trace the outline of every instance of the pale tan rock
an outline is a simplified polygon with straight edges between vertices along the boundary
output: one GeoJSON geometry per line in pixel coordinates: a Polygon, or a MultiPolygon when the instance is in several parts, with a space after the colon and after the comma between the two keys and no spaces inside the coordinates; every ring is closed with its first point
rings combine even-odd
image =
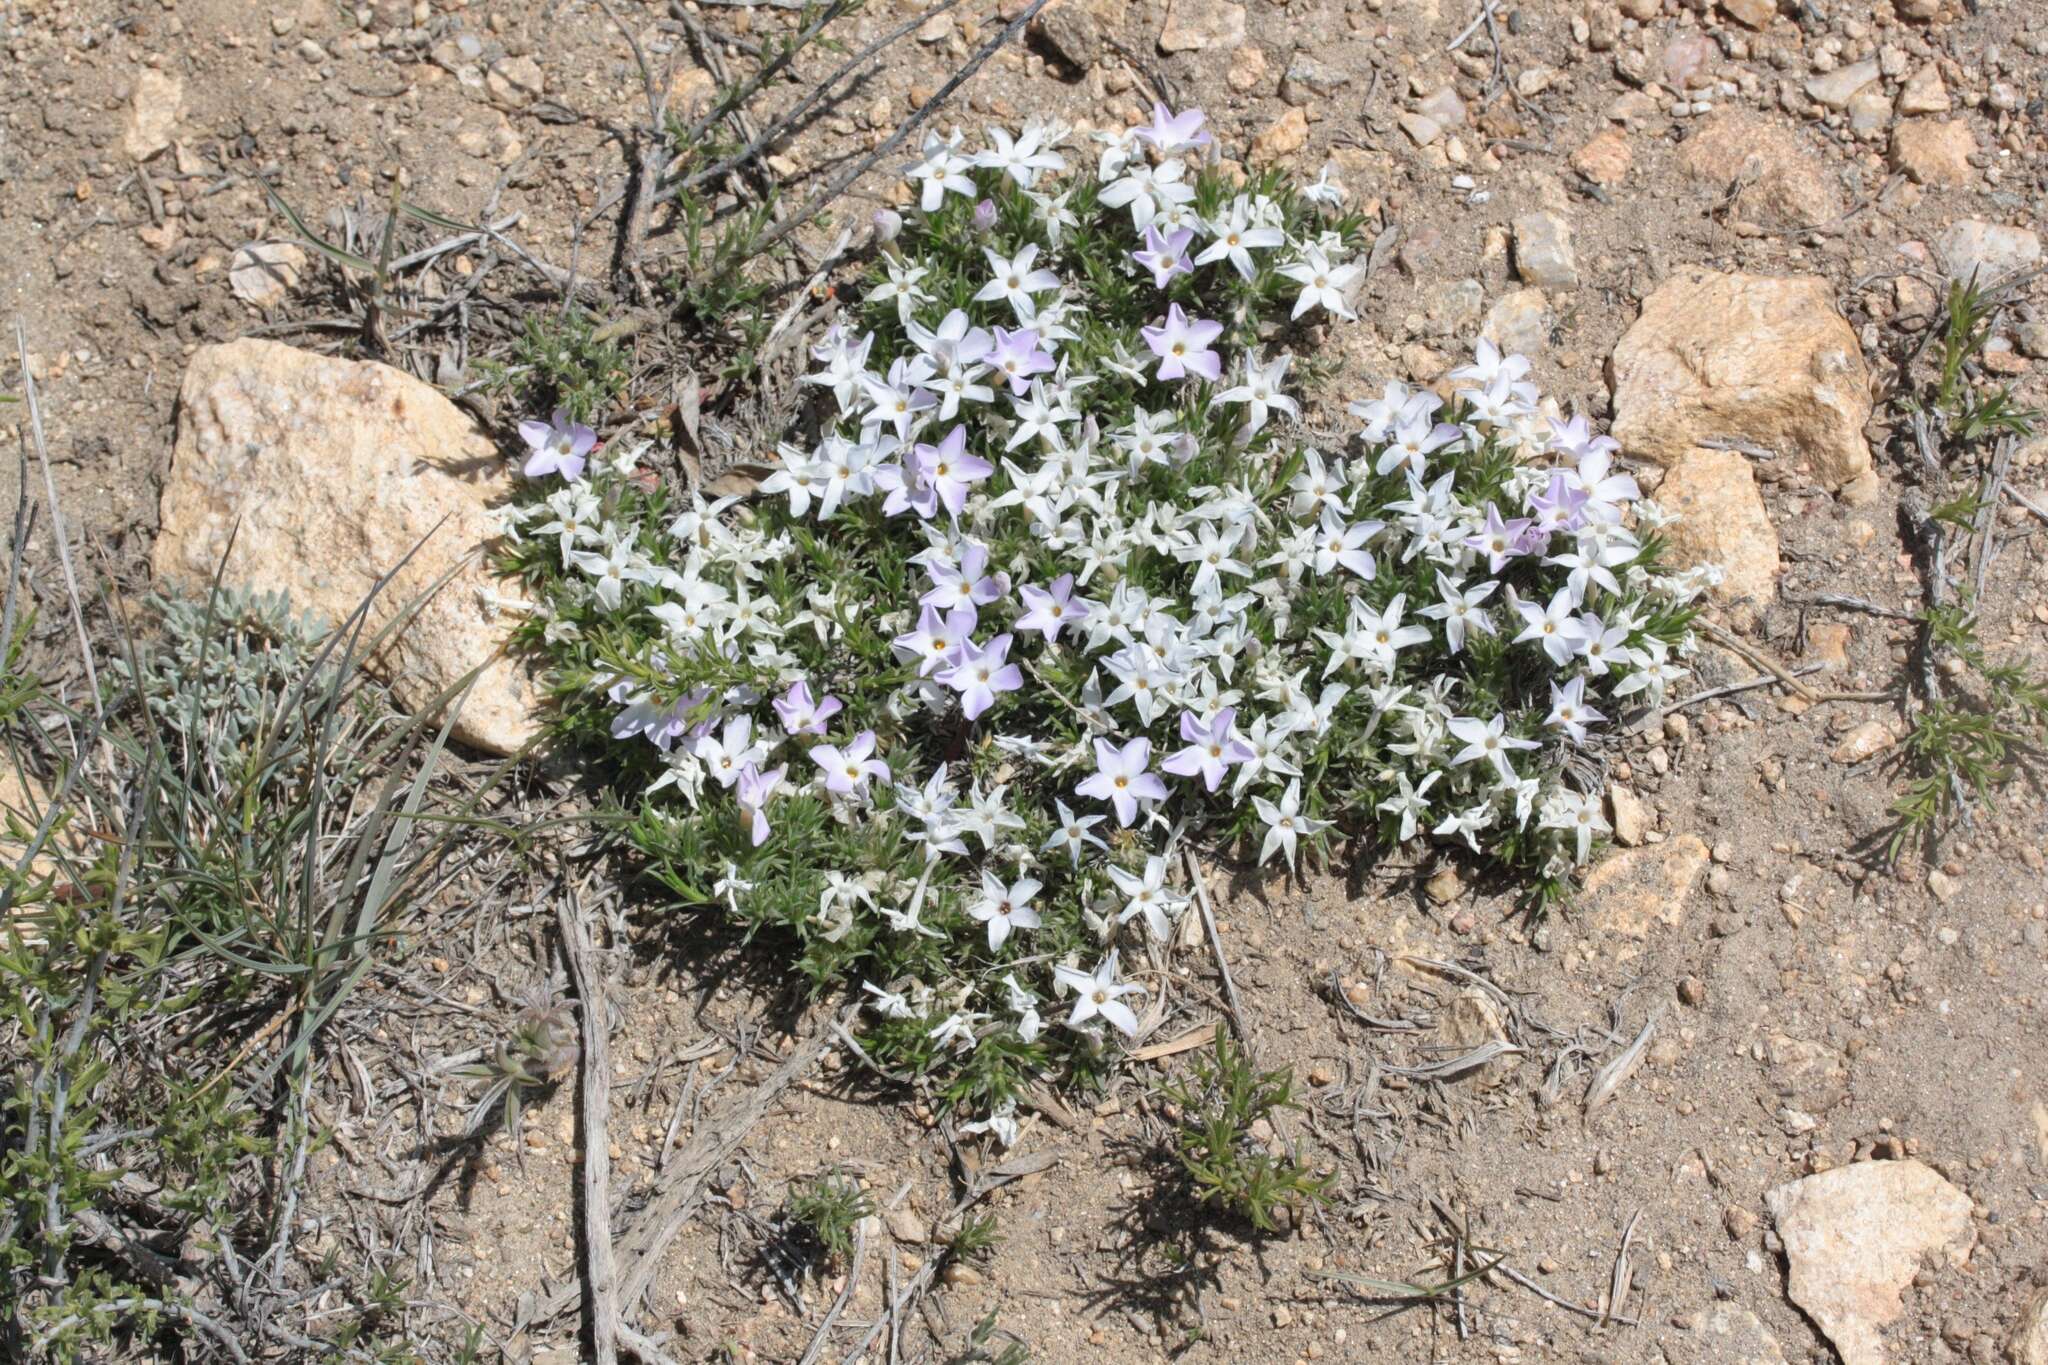
{"type": "Polygon", "coordinates": [[[1773,118],[1730,109],[1707,117],[1683,146],[1680,161],[1687,174],[1702,182],[1707,191],[1719,197],[1735,187],[1732,216],[1774,227],[1811,227],[1839,218],[1844,206],[1840,192],[1820,159],[1785,124],[1773,118]]]}
{"type": "Polygon", "coordinates": [[[1481,326],[1481,335],[1507,353],[1535,358],[1548,348],[1552,318],[1543,290],[1525,287],[1505,295],[1488,310],[1481,326]]]}
{"type": "Polygon", "coordinates": [[[1250,159],[1255,164],[1268,164],[1298,151],[1305,145],[1308,135],[1308,124],[1304,109],[1291,108],[1253,138],[1250,148],[1250,159]]]}
{"type": "Polygon", "coordinates": [[[1721,568],[1723,579],[1711,592],[1712,599],[1726,603],[1748,600],[1764,604],[1774,599],[1780,558],[1778,540],[1747,458],[1736,452],[1700,449],[1690,452],[1670,468],[1656,495],[1658,502],[1680,519],[1665,530],[1671,563],[1681,568],[1713,563],[1721,568]]]}
{"type": "Polygon", "coordinates": [[[1680,834],[1661,844],[1649,845],[1612,855],[1589,871],[1580,892],[1581,915],[1593,930],[1639,940],[1646,938],[1654,924],[1676,927],[1687,915],[1689,901],[1707,867],[1710,853],[1705,843],[1693,834],[1680,834]]]}
{"type": "MultiPolygon", "coordinates": [[[[1435,1054],[1439,1060],[1466,1055],[1492,1042],[1510,1042],[1499,1009],[1489,996],[1476,988],[1467,987],[1455,995],[1438,1017],[1437,1030],[1432,1042],[1442,1052],[1435,1054]]],[[[1456,1075],[1454,1079],[1474,1081],[1479,1089],[1492,1089],[1506,1080],[1520,1059],[1520,1053],[1505,1053],[1456,1075]]]]}
{"type": "Polygon", "coordinates": [[[1639,797],[1626,784],[1614,783],[1608,790],[1610,821],[1616,843],[1625,848],[1634,848],[1644,844],[1646,835],[1653,824],[1649,811],[1639,797]]]}
{"type": "Polygon", "coordinates": [[[493,101],[508,109],[525,109],[537,101],[545,91],[545,72],[533,56],[504,57],[492,64],[485,78],[486,88],[493,101]]]}
{"type": "Polygon", "coordinates": [[[1970,183],[1974,171],[1968,159],[1978,148],[1968,122],[1957,119],[1947,121],[1907,120],[1894,129],[1890,153],[1891,164],[1918,185],[1959,186],[1970,183]]]}
{"type": "Polygon", "coordinates": [[[1905,82],[1900,92],[1898,110],[1904,116],[1949,112],[1953,106],[1938,67],[1931,61],[1916,70],[1905,82]]]}
{"type": "Polygon", "coordinates": [[[1935,242],[1951,277],[1959,281],[1974,280],[1980,287],[1991,286],[2007,276],[2030,270],[2043,262],[2043,246],[2039,234],[2028,228],[2012,226],[1976,219],[1963,219],[1951,224],[1935,242]]]}
{"type": "Polygon", "coordinates": [[[1916,1161],[1864,1161],[1774,1187],[1765,1195],[1789,1264],[1788,1293],[1832,1342],[1845,1365],[1881,1365],[1889,1358],[1881,1329],[1903,1313],[1902,1291],[1910,1284],[1927,1254],[1941,1250],[1960,1262],[1976,1242],[1969,1197],[1929,1167],[1916,1161]]]}
{"type": "Polygon", "coordinates": [[[1158,42],[1161,51],[1169,54],[1181,52],[1236,48],[1244,42],[1246,35],[1246,12],[1243,5],[1224,0],[1172,0],[1158,42]]]}
{"type": "Polygon", "coordinates": [[[1861,763],[1892,747],[1896,740],[1890,729],[1883,722],[1874,720],[1862,723],[1849,731],[1830,753],[1835,762],[1846,764],[1861,763]]]}
{"type": "Polygon", "coordinates": [[[1609,367],[1614,399],[1613,435],[1630,455],[1664,464],[1678,461],[1705,440],[1736,438],[1807,463],[1820,482],[1833,489],[1871,468],[1864,428],[1872,413],[1868,374],[1854,330],[1836,313],[1831,288],[1820,278],[1721,274],[1690,267],[1678,271],[1645,300],[1641,314],[1616,346],[1609,367]]]}
{"type": "Polygon", "coordinates": [[[123,130],[122,148],[133,160],[144,161],[165,150],[171,143],[171,132],[182,112],[183,84],[179,78],[154,69],[144,69],[138,74],[123,130]]]}
{"type": "Polygon", "coordinates": [[[2048,1288],[2036,1292],[2022,1311],[2009,1338],[2007,1350],[2013,1365],[2048,1365],[2048,1288]]]}
{"type": "Polygon", "coordinates": [[[1632,154],[1627,137],[1619,129],[1608,129],[1595,136],[1572,153],[1568,163],[1584,178],[1596,184],[1607,187],[1618,185],[1626,179],[1632,163],[1632,154]]]}
{"type": "Polygon", "coordinates": [[[512,752],[535,733],[535,694],[523,671],[501,653],[508,623],[487,604],[519,592],[489,575],[480,550],[491,534],[485,511],[512,492],[504,459],[463,414],[430,386],[385,365],[328,358],[269,341],[247,339],[198,349],[188,367],[180,393],[179,424],[152,561],[158,578],[203,587],[211,581],[234,534],[224,582],[289,591],[295,605],[340,623],[368,596],[377,579],[420,548],[372,604],[369,633],[396,619],[452,568],[454,576],[429,598],[372,664],[403,707],[421,709],[478,664],[485,666],[452,732],[461,741],[494,752],[512,752]]]}
{"type": "Polygon", "coordinates": [[[1754,30],[1761,30],[1767,27],[1777,15],[1777,6],[1774,0],[1721,0],[1721,9],[1738,22],[1754,30]]]}
{"type": "Polygon", "coordinates": [[[1545,210],[1516,217],[1512,224],[1515,268],[1519,277],[1528,283],[1547,290],[1567,290],[1577,287],[1579,275],[1570,224],[1561,215],[1545,210]]]}
{"type": "MultiPolygon", "coordinates": [[[[1696,1334],[1703,1349],[1697,1359],[1698,1365],[1789,1365],[1782,1346],[1754,1313],[1731,1304],[1721,1303],[1701,1315],[1696,1334]]],[[[1692,1357],[1674,1354],[1673,1365],[1692,1365],[1692,1357]]]]}
{"type": "Polygon", "coordinates": [[[295,287],[307,264],[306,253],[297,244],[288,242],[251,242],[237,249],[231,260],[228,277],[230,288],[236,297],[259,308],[268,309],[283,301],[295,287]]]}
{"type": "Polygon", "coordinates": [[[1257,45],[1248,43],[1236,50],[1226,75],[1226,82],[1232,90],[1240,94],[1247,93],[1261,85],[1268,77],[1268,62],[1263,50],[1257,45]]]}
{"type": "Polygon", "coordinates": [[[1874,58],[1846,66],[1814,77],[1807,82],[1806,89],[1808,96],[1824,107],[1837,110],[1846,108],[1857,93],[1880,77],[1880,65],[1874,58]]]}

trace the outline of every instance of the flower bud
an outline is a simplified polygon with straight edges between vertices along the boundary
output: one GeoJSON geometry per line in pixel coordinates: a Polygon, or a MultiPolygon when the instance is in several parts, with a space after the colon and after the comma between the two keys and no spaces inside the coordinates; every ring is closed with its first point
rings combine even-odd
{"type": "Polygon", "coordinates": [[[976,204],[973,213],[974,228],[979,232],[984,233],[992,231],[997,221],[997,209],[991,199],[983,199],[976,204]]]}
{"type": "Polygon", "coordinates": [[[873,216],[872,222],[875,235],[878,241],[885,244],[892,242],[899,236],[904,225],[902,216],[893,210],[887,208],[877,209],[873,216]]]}

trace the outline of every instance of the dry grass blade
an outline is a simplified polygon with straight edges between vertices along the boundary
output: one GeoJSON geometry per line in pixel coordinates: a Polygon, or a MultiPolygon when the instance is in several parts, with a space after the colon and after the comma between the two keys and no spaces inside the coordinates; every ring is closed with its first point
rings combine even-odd
{"type": "Polygon", "coordinates": [[[1609,1102],[1640,1065],[1663,1012],[1661,1004],[1651,1014],[1634,1040],[1624,1051],[1597,1070],[1589,1086],[1584,1103],[1585,1112],[1590,1114],[1609,1102]]]}
{"type": "Polygon", "coordinates": [[[582,1013],[581,1045],[582,1061],[581,1116],[583,1144],[579,1174],[583,1209],[586,1291],[589,1297],[588,1326],[596,1365],[614,1365],[617,1359],[616,1330],[618,1313],[615,1292],[616,1276],[609,1217],[609,1030],[600,973],[594,964],[590,933],[573,890],[565,894],[557,909],[561,938],[582,1013]]]}

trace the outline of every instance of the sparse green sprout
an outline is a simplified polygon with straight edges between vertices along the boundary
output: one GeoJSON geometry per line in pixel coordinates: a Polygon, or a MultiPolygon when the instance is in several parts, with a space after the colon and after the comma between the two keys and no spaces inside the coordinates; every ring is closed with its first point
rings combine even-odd
{"type": "MultiPolygon", "coordinates": [[[[1948,584],[1934,582],[1928,608],[1920,615],[1923,704],[1901,746],[1900,765],[1906,785],[1895,801],[1887,857],[1895,862],[1910,842],[1932,845],[1946,829],[1994,796],[2017,775],[2021,762],[2038,754],[2048,719],[2048,688],[2020,664],[1991,664],[1978,638],[1975,603],[1944,601],[1948,584]]],[[[1991,552],[1989,528],[2000,495],[2002,450],[2032,434],[2039,414],[2014,402],[2009,386],[1980,383],[1977,367],[2003,309],[2012,299],[2011,283],[1981,289],[1974,279],[1951,282],[1933,344],[1933,376],[1899,401],[1911,413],[1934,503],[1927,513],[1933,536],[1957,545],[1977,540],[1977,556],[1991,552]]]]}
{"type": "Polygon", "coordinates": [[[513,343],[507,361],[478,363],[484,391],[513,395],[526,411],[543,414],[559,410],[574,420],[588,422],[621,394],[632,368],[630,349],[618,342],[623,330],[617,325],[602,325],[588,314],[573,308],[559,313],[548,311],[528,314],[522,335],[513,343]]]}
{"type": "Polygon", "coordinates": [[[1282,1110],[1299,1107],[1292,1099],[1292,1068],[1259,1071],[1220,1022],[1211,1048],[1196,1058],[1188,1077],[1162,1085],[1160,1094],[1178,1109],[1177,1126],[1170,1139],[1173,1152],[1203,1202],[1213,1202],[1247,1219],[1261,1232],[1278,1231],[1275,1213],[1283,1206],[1296,1210],[1327,1205],[1331,1176],[1319,1176],[1287,1150],[1273,1130],[1272,1117],[1282,1110]]]}
{"type": "Polygon", "coordinates": [[[530,1000],[517,1014],[511,1034],[497,1045],[488,1061],[463,1070],[464,1077],[489,1082],[485,1092],[472,1111],[467,1132],[477,1134],[492,1107],[501,1103],[504,1128],[516,1144],[519,1138],[522,1106],[528,1096],[556,1084],[574,1065],[579,1054],[579,1040],[573,1008],[545,990],[530,1000]]]}
{"type": "Polygon", "coordinates": [[[947,1245],[948,1253],[957,1260],[975,1260],[988,1258],[1002,1239],[998,1231],[998,1219],[994,1213],[966,1217],[947,1245]]]}
{"type": "Polygon", "coordinates": [[[1910,841],[1932,839],[1956,819],[1965,805],[1991,805],[1998,791],[2015,777],[2021,759],[2039,754],[2048,728],[2048,687],[2018,664],[1990,664],[1977,637],[1975,614],[1952,605],[1922,615],[1929,648],[1964,665],[1947,695],[1936,698],[1917,714],[1902,746],[1903,762],[1912,776],[1891,809],[1897,820],[1887,851],[1894,862],[1910,841]],[[1979,680],[1972,696],[1960,691],[1964,676],[1979,680]]]}
{"type": "Polygon", "coordinates": [[[788,1205],[788,1221],[807,1230],[828,1258],[842,1258],[852,1251],[854,1230],[862,1219],[875,1213],[873,1203],[856,1179],[843,1170],[835,1169],[820,1174],[802,1185],[792,1189],[788,1205]]]}

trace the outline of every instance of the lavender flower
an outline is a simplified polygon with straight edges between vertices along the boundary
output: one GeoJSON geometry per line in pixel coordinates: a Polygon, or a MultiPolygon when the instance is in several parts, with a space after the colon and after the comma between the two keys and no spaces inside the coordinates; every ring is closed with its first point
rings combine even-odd
{"type": "Polygon", "coordinates": [[[558,474],[569,483],[581,478],[589,455],[596,445],[596,433],[588,426],[570,421],[563,410],[557,409],[547,423],[529,419],[519,423],[518,432],[531,451],[521,470],[527,479],[538,479],[552,473],[558,474]]]}
{"type": "Polygon", "coordinates": [[[1192,373],[1213,382],[1221,378],[1222,360],[1210,347],[1225,330],[1219,322],[1188,318],[1178,304],[1171,304],[1163,326],[1141,328],[1141,333],[1147,345],[1159,360],[1156,376],[1159,380],[1178,379],[1192,373]]]}

